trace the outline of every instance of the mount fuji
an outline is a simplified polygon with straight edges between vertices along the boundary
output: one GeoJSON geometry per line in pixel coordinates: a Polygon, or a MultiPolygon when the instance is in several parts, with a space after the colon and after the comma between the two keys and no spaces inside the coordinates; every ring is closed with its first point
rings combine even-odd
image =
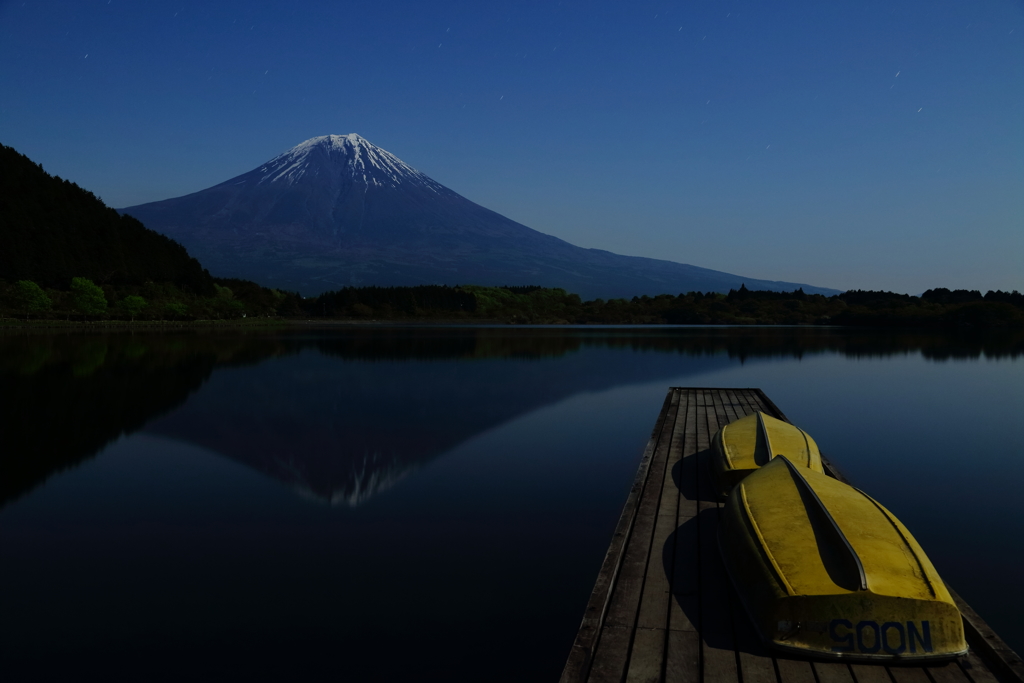
{"type": "Polygon", "coordinates": [[[619,255],[607,251],[582,248],[524,226],[462,197],[357,134],[317,136],[300,144],[251,171],[204,190],[185,196],[121,209],[150,228],[174,238],[216,276],[246,278],[267,286],[313,295],[345,286],[447,284],[558,286],[589,299],[697,291],[727,291],[744,283],[750,289],[790,291],[802,286],[807,293],[838,293],[833,290],[795,283],[759,280],[669,261],[619,255]]]}

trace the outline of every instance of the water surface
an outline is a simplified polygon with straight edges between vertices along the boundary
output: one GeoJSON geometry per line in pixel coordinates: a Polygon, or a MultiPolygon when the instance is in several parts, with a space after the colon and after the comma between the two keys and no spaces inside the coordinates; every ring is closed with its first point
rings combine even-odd
{"type": "Polygon", "coordinates": [[[1018,624],[1024,596],[1017,579],[1024,555],[1024,499],[1016,492],[1024,471],[1024,340],[1018,336],[934,335],[769,328],[715,329],[619,328],[403,328],[389,327],[278,332],[109,335],[11,335],[0,338],[0,679],[45,680],[92,671],[116,680],[197,678],[400,680],[478,680],[485,666],[490,680],[557,680],[642,452],[669,386],[760,386],[862,488],[885,504],[914,532],[942,574],[1016,650],[1024,650],[1024,631],[1018,624]]]}

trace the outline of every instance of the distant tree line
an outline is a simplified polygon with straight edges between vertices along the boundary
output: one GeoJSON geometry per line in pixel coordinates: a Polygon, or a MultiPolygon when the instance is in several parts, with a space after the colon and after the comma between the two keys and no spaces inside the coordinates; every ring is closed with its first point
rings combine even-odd
{"type": "Polygon", "coordinates": [[[889,292],[853,290],[829,297],[818,294],[749,290],[744,286],[727,294],[697,292],[583,302],[579,296],[561,289],[532,286],[501,287],[428,285],[415,287],[349,287],[308,298],[236,279],[213,279],[214,296],[200,297],[167,283],[146,282],[141,285],[100,286],[86,278],[75,277],[67,290],[44,289],[32,281],[0,282],[0,314],[12,317],[81,320],[177,320],[184,321],[262,317],[316,320],[495,322],[514,324],[658,324],[681,325],[832,325],[862,327],[967,328],[1024,328],[1024,296],[1018,292],[931,289],[919,297],[889,292]]]}
{"type": "Polygon", "coordinates": [[[963,290],[931,289],[918,297],[890,292],[854,290],[830,297],[806,293],[801,289],[790,292],[750,290],[743,286],[726,294],[696,292],[583,302],[579,296],[559,289],[537,287],[425,286],[346,288],[301,302],[305,315],[312,318],[399,320],[418,319],[484,320],[514,323],[559,324],[822,325],[877,327],[1024,327],[1024,295],[1017,292],[963,290]]]}
{"type": "Polygon", "coordinates": [[[11,283],[0,279],[0,317],[34,320],[92,321],[113,320],[136,321],[171,321],[226,320],[259,317],[305,317],[299,294],[261,287],[250,281],[212,278],[213,296],[201,296],[168,282],[147,281],[140,284],[100,285],[85,277],[73,277],[67,289],[45,288],[28,279],[11,283]]]}
{"type": "Polygon", "coordinates": [[[470,292],[458,287],[427,285],[415,287],[348,287],[335,291],[324,293],[314,299],[306,300],[302,306],[308,316],[332,318],[408,318],[435,315],[439,313],[473,315],[477,310],[477,298],[470,292]]]}
{"type": "Polygon", "coordinates": [[[847,309],[835,318],[835,323],[844,325],[880,327],[948,327],[1013,328],[1024,327],[1024,295],[1019,292],[988,291],[984,296],[977,290],[950,290],[945,287],[925,291],[920,297],[892,293],[854,290],[837,296],[847,304],[847,309]]]}

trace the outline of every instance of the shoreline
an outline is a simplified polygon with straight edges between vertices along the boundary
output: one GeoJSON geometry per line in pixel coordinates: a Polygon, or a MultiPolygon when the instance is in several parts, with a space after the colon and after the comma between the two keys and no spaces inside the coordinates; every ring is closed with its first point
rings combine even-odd
{"type": "Polygon", "coordinates": [[[803,323],[778,324],[768,323],[632,323],[628,322],[610,323],[524,322],[493,319],[433,319],[411,318],[381,319],[331,319],[257,318],[221,320],[163,321],[137,321],[105,320],[96,321],[38,320],[25,321],[14,318],[0,318],[0,333],[7,331],[127,331],[220,330],[281,330],[302,328],[391,327],[489,327],[571,329],[636,329],[686,329],[781,328],[807,330],[880,331],[899,331],[945,333],[998,332],[1011,333],[1021,331],[1017,327],[987,326],[850,325],[803,323]]]}

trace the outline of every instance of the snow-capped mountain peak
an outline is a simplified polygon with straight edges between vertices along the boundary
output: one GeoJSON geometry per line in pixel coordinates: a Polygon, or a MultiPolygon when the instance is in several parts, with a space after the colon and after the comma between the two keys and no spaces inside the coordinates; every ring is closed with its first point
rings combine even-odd
{"type": "Polygon", "coordinates": [[[672,262],[624,256],[594,249],[584,249],[534,230],[479,205],[441,185],[359,134],[316,136],[242,174],[190,195],[123,209],[129,214],[181,243],[211,271],[223,277],[238,277],[311,295],[348,286],[385,286],[469,283],[487,285],[528,284],[565,288],[587,298],[615,298],[666,292],[709,291],[726,292],[743,284],[752,289],[835,293],[795,283],[763,281],[672,262]]]}
{"type": "Polygon", "coordinates": [[[299,144],[264,164],[258,169],[259,177],[258,184],[294,184],[310,174],[317,176],[325,173],[329,176],[339,176],[367,186],[384,186],[397,187],[403,184],[412,183],[439,193],[445,188],[390,153],[354,133],[344,135],[329,135],[314,137],[299,144]]]}

